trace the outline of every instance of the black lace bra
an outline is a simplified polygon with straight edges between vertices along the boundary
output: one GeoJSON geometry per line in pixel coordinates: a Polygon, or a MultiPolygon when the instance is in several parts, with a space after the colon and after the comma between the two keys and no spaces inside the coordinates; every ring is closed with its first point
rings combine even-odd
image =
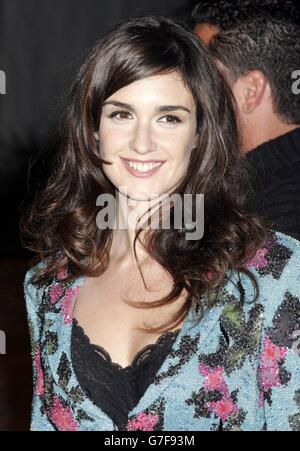
{"type": "Polygon", "coordinates": [[[92,343],[74,318],[72,330],[72,360],[75,373],[81,387],[90,399],[108,415],[117,426],[119,430],[124,430],[128,420],[128,414],[136,405],[145,392],[147,388],[152,382],[157,372],[170,351],[180,329],[173,332],[167,332],[161,335],[157,340],[155,344],[148,345],[138,352],[131,365],[124,368],[117,363],[112,362],[110,355],[105,349],[92,343]]]}

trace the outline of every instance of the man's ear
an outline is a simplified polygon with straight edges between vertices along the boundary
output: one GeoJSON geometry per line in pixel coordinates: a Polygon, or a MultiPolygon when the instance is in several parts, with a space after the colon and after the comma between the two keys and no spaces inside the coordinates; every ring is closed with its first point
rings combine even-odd
{"type": "Polygon", "coordinates": [[[261,103],[263,98],[266,93],[266,89],[268,85],[268,81],[265,75],[260,71],[256,70],[252,70],[245,75],[242,75],[236,82],[233,87],[233,91],[237,101],[240,110],[245,114],[251,114],[261,103]]]}

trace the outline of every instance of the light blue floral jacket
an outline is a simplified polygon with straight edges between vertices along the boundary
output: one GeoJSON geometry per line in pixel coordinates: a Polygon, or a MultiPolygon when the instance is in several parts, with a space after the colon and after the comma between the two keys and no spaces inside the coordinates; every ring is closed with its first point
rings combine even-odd
{"type": "MultiPolygon", "coordinates": [[[[273,237],[265,248],[260,249],[254,258],[246,264],[259,280],[260,296],[255,303],[249,303],[253,295],[253,287],[247,276],[240,276],[246,295],[244,306],[238,305],[239,293],[237,288],[238,274],[234,272],[229,275],[222,287],[218,303],[211,309],[207,309],[203,320],[195,326],[198,309],[191,310],[170,351],[151,384],[138,403],[128,415],[127,431],[141,430],[148,431],[213,431],[300,430],[300,242],[279,233],[274,233],[273,237]]],[[[35,267],[30,269],[25,275],[24,288],[31,336],[34,380],[31,430],[96,431],[117,431],[116,425],[100,408],[96,406],[80,386],[72,365],[71,352],[72,311],[77,294],[85,280],[83,276],[68,284],[64,283],[68,269],[62,268],[49,284],[38,286],[31,281],[35,267]]]]}

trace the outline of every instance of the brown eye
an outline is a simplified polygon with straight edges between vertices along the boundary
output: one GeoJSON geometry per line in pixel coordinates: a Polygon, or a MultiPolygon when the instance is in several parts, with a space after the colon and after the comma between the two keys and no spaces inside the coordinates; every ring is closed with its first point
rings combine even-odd
{"type": "Polygon", "coordinates": [[[125,119],[129,118],[126,116],[129,114],[131,114],[125,111],[116,111],[112,113],[108,116],[111,118],[115,118],[116,117],[118,119],[125,119]]]}
{"type": "Polygon", "coordinates": [[[162,118],[166,118],[168,119],[165,123],[175,124],[177,123],[181,123],[182,121],[178,116],[172,115],[167,115],[162,118]]]}

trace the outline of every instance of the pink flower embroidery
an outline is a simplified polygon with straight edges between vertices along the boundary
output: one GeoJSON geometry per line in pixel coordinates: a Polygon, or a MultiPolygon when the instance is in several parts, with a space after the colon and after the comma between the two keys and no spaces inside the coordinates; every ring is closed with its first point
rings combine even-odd
{"type": "Polygon", "coordinates": [[[267,392],[270,388],[275,387],[280,385],[279,371],[279,367],[277,363],[273,364],[275,365],[260,368],[260,387],[263,391],[267,392]]]}
{"type": "Polygon", "coordinates": [[[261,355],[260,361],[259,376],[259,381],[260,389],[266,392],[273,387],[279,386],[281,384],[279,374],[280,369],[279,366],[279,362],[285,358],[287,352],[286,348],[276,345],[266,336],[263,343],[263,351],[261,355]]]}
{"type": "Polygon", "coordinates": [[[154,414],[147,414],[143,412],[139,414],[134,419],[129,421],[127,426],[127,430],[130,431],[140,430],[145,431],[152,431],[159,420],[159,416],[154,414]]]}
{"type": "Polygon", "coordinates": [[[62,280],[66,278],[68,274],[66,268],[64,267],[62,267],[59,271],[56,276],[58,278],[56,279],[62,280]]]}
{"type": "Polygon", "coordinates": [[[207,402],[206,405],[207,409],[213,412],[214,413],[224,422],[232,415],[238,412],[238,409],[231,397],[227,397],[217,402],[207,402]]]}
{"type": "Polygon", "coordinates": [[[262,249],[258,249],[255,256],[251,259],[247,261],[245,265],[248,269],[252,267],[254,267],[258,269],[262,269],[266,267],[268,263],[267,258],[266,260],[266,255],[268,252],[269,251],[265,248],[260,248],[262,249]]]}
{"type": "Polygon", "coordinates": [[[43,396],[45,391],[44,382],[44,376],[42,368],[41,360],[40,349],[38,346],[35,351],[34,364],[35,369],[37,377],[36,380],[35,389],[35,393],[39,396],[43,396]]]}
{"type": "Polygon", "coordinates": [[[226,421],[230,416],[238,412],[238,408],[233,399],[231,398],[228,387],[224,379],[224,368],[221,367],[211,368],[201,363],[198,368],[200,374],[205,377],[204,384],[204,388],[205,392],[217,391],[221,393],[224,397],[220,400],[215,402],[206,402],[205,407],[210,411],[216,414],[222,421],[226,421]]]}
{"type": "Polygon", "coordinates": [[[59,284],[55,284],[51,286],[49,290],[50,298],[50,302],[53,304],[57,302],[61,296],[63,292],[59,284]]]}
{"type": "Polygon", "coordinates": [[[264,407],[264,398],[263,393],[261,390],[259,393],[259,405],[260,409],[262,407],[264,407]]]}
{"type": "Polygon", "coordinates": [[[76,298],[79,291],[80,287],[76,286],[78,287],[73,287],[69,288],[66,290],[64,299],[61,304],[61,312],[64,317],[64,323],[66,324],[70,324],[72,323],[73,315],[73,309],[76,298]]]}
{"type": "Polygon", "coordinates": [[[54,396],[52,408],[50,413],[50,417],[52,421],[60,431],[76,431],[79,426],[73,417],[71,409],[63,406],[58,396],[54,396]]]}
{"type": "Polygon", "coordinates": [[[229,393],[228,388],[223,377],[224,369],[221,367],[214,368],[212,369],[207,366],[203,364],[199,364],[199,371],[201,375],[205,377],[204,386],[204,390],[207,392],[217,390],[225,396],[229,396],[229,393]]]}
{"type": "Polygon", "coordinates": [[[261,355],[261,363],[264,365],[271,365],[283,359],[286,355],[287,351],[285,347],[278,346],[276,345],[266,336],[264,340],[263,347],[263,351],[261,355]]]}

